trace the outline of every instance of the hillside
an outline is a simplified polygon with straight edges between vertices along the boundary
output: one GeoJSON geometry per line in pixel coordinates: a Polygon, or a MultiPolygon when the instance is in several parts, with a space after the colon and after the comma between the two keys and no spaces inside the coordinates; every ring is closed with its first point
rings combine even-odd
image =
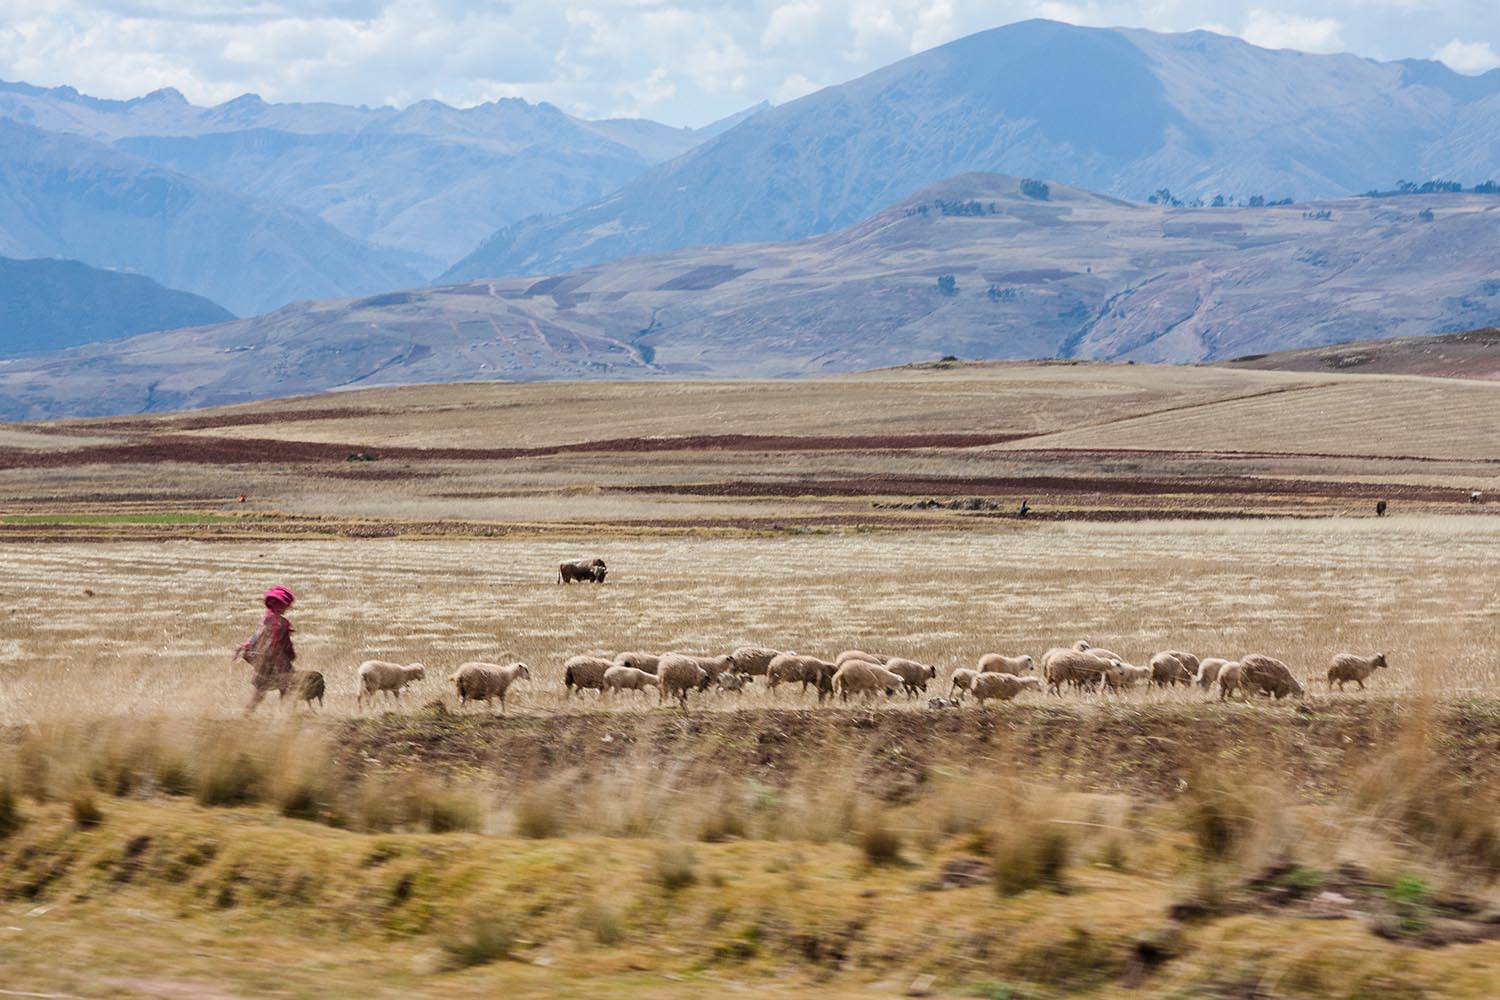
{"type": "Polygon", "coordinates": [[[0,369],[0,414],[14,419],[198,406],[352,386],[485,379],[795,376],[847,372],[951,355],[980,359],[1063,357],[1194,363],[1311,344],[1479,327],[1500,321],[1500,294],[1492,259],[1467,248],[1500,245],[1500,198],[1472,195],[1433,195],[1249,209],[1181,209],[1133,204],[1054,184],[1042,198],[1025,195],[1017,178],[971,174],[929,189],[847,230],[801,242],[705,248],[623,260],[551,278],[498,280],[290,306],[268,315],[214,327],[156,335],[14,362],[0,369]]]}
{"type": "Polygon", "coordinates": [[[433,276],[470,251],[497,228],[537,214],[555,214],[607,194],[652,165],[677,156],[736,123],[741,115],[695,131],[637,119],[589,121],[574,118],[551,106],[512,98],[461,110],[430,100],[403,109],[352,107],[323,103],[274,105],[249,94],[215,107],[196,107],[170,88],[128,101],[99,100],[66,88],[46,89],[0,82],[0,116],[46,130],[85,137],[226,190],[316,215],[351,238],[395,255],[424,276],[433,276]]]}
{"type": "Polygon", "coordinates": [[[1351,372],[1365,374],[1385,374],[1462,377],[1472,379],[1500,379],[1500,329],[1490,328],[1426,337],[1406,337],[1383,340],[1345,342],[1322,347],[1273,352],[1236,358],[1223,362],[1227,367],[1304,372],[1351,372]]]}
{"type": "Polygon", "coordinates": [[[80,260],[92,266],[141,273],[164,285],[204,296],[242,316],[301,299],[365,293],[419,281],[418,273],[352,239],[310,213],[249,198],[199,181],[87,139],[42,130],[0,118],[0,254],[15,257],[60,257],[80,260]]]}
{"type": "Polygon", "coordinates": [[[1169,34],[1027,21],[975,34],[762,113],[689,153],[641,175],[612,196],[553,218],[527,220],[502,230],[443,276],[447,280],[566,271],[613,258],[705,244],[792,239],[835,230],[945,178],[973,170],[1051,178],[1136,201],[1166,186],[1180,197],[1327,198],[1388,186],[1399,178],[1453,177],[1470,185],[1500,175],[1493,139],[1500,136],[1500,70],[1470,79],[1431,62],[1383,63],[1357,57],[1268,50],[1207,32],[1169,34]]]}
{"type": "Polygon", "coordinates": [[[145,333],[222,322],[235,318],[227,310],[200,296],[165,288],[145,277],[95,269],[74,260],[16,260],[0,257],[0,342],[0,356],[40,352],[145,333]]]}

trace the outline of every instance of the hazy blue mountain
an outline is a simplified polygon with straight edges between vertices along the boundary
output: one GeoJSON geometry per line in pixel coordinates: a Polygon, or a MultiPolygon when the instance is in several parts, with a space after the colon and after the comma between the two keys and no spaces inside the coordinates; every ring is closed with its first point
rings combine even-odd
{"type": "Polygon", "coordinates": [[[1448,176],[1470,184],[1500,176],[1500,70],[1465,78],[1432,61],[1380,62],[1353,56],[1271,51],[1213,33],[1161,34],[1140,30],[1086,28],[1035,19],[975,34],[751,117],[714,139],[639,176],[613,195],[555,217],[526,220],[501,230],[445,274],[444,280],[565,271],[614,258],[696,245],[800,238],[845,226],[932,183],[972,170],[1055,178],[1093,190],[1141,201],[1163,186],[1179,196],[1333,197],[1391,185],[1396,180],[1448,176]]]}
{"type": "Polygon", "coordinates": [[[165,288],[145,276],[95,269],[77,261],[48,259],[18,260],[0,257],[0,357],[39,352],[147,333],[223,322],[235,318],[228,310],[200,296],[165,288]]]}
{"type": "Polygon", "coordinates": [[[460,110],[429,100],[404,108],[356,108],[324,103],[271,104],[249,94],[213,108],[196,107],[170,88],[128,101],[99,100],[66,88],[49,89],[0,82],[0,115],[44,129],[87,137],[236,193],[314,213],[352,238],[394,254],[426,276],[436,275],[500,227],[533,215],[557,213],[601,197],[655,164],[679,155],[761,108],[755,108],[700,130],[682,129],[640,119],[580,120],[550,105],[508,99],[460,110]]]}
{"type": "Polygon", "coordinates": [[[298,299],[356,294],[421,282],[420,274],[361,244],[309,213],[237,195],[81,137],[45,131],[0,118],[0,254],[15,257],[61,257],[81,260],[93,266],[145,274],[164,285],[203,295],[241,315],[265,311],[298,299]]]}
{"type": "Polygon", "coordinates": [[[630,378],[824,375],[942,357],[1009,359],[1057,356],[1159,362],[1197,362],[1354,339],[1416,335],[1500,324],[1500,196],[1448,194],[1342,200],[1260,208],[1191,209],[1132,203],[1054,183],[1045,191],[1016,177],[970,174],[935,185],[838,232],[793,242],[726,245],[615,260],[575,272],[540,278],[494,279],[351,299],[298,303],[271,314],[209,327],[149,335],[0,364],[0,418],[86,415],[218,404],[353,386],[485,379],[630,378]]]}

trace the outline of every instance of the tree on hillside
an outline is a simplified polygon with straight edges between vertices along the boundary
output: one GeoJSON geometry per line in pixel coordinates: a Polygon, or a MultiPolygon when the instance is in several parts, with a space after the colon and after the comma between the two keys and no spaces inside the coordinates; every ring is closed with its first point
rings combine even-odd
{"type": "Polygon", "coordinates": [[[1221,194],[1216,194],[1213,199],[1210,207],[1215,208],[1221,208],[1225,207],[1226,203],[1225,197],[1221,194]]]}
{"type": "Polygon", "coordinates": [[[937,280],[937,288],[940,293],[946,296],[953,296],[957,294],[958,289],[955,276],[951,274],[943,274],[937,280]]]}
{"type": "Polygon", "coordinates": [[[1039,180],[1027,178],[1022,180],[1020,186],[1020,192],[1024,196],[1039,200],[1048,200],[1050,193],[1049,185],[1039,180]]]}

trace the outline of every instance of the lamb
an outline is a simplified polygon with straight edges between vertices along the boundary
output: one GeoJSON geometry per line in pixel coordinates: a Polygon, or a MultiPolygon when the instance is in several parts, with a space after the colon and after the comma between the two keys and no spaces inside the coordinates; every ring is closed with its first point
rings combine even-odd
{"type": "Polygon", "coordinates": [[[529,667],[524,662],[517,662],[506,665],[478,662],[465,662],[449,678],[454,683],[462,708],[469,700],[483,701],[487,707],[492,699],[499,697],[502,715],[505,710],[506,695],[509,687],[519,679],[530,679],[529,667]]]}
{"type": "Polygon", "coordinates": [[[602,678],[602,693],[609,695],[626,690],[642,692],[657,685],[656,676],[634,667],[611,665],[604,672],[602,678]]]}
{"type": "Polygon", "coordinates": [[[727,671],[718,675],[717,682],[720,691],[742,693],[746,685],[754,683],[751,675],[727,671]]]}
{"type": "Polygon", "coordinates": [[[1216,683],[1220,670],[1231,661],[1221,658],[1210,657],[1202,660],[1195,676],[1194,681],[1198,686],[1204,689],[1210,689],[1216,683]]]}
{"type": "Polygon", "coordinates": [[[1296,680],[1288,666],[1280,660],[1258,654],[1251,654],[1240,658],[1241,671],[1240,684],[1248,691],[1253,691],[1273,697],[1278,701],[1290,694],[1300,699],[1306,694],[1301,684],[1296,680]]]}
{"type": "Polygon", "coordinates": [[[1044,657],[1044,677],[1052,693],[1060,694],[1061,686],[1065,683],[1080,687],[1092,685],[1101,690],[1118,663],[1118,659],[1106,660],[1094,655],[1093,651],[1063,650],[1050,658],[1044,657]]]}
{"type": "Polygon", "coordinates": [[[1153,668],[1132,665],[1124,663],[1118,660],[1109,661],[1114,669],[1105,672],[1105,681],[1112,690],[1125,690],[1144,682],[1150,682],[1153,678],[1153,668]]]}
{"type": "Polygon", "coordinates": [[[677,698],[682,709],[686,712],[688,692],[695,690],[703,690],[708,682],[708,673],[694,658],[680,654],[667,654],[661,657],[656,674],[659,694],[659,704],[669,696],[677,698]]]}
{"type": "Polygon", "coordinates": [[[1035,677],[1021,677],[1006,673],[985,672],[977,675],[974,679],[971,690],[976,701],[981,705],[990,698],[1006,701],[1012,700],[1023,691],[1042,691],[1042,681],[1035,677]]]}
{"type": "Polygon", "coordinates": [[[295,692],[295,701],[306,702],[310,710],[313,701],[317,701],[320,708],[324,706],[324,698],[326,687],[324,675],[317,671],[294,670],[287,689],[281,690],[281,700],[285,698],[288,690],[295,692]]]}
{"type": "Polygon", "coordinates": [[[1227,700],[1237,691],[1244,693],[1248,701],[1248,694],[1243,687],[1241,678],[1242,670],[1241,664],[1237,661],[1223,663],[1218,670],[1216,676],[1219,687],[1219,701],[1227,700]]]}
{"type": "Polygon", "coordinates": [[[961,700],[963,693],[971,691],[973,680],[979,675],[980,671],[967,668],[960,668],[952,671],[949,697],[961,700]]]}
{"type": "Polygon", "coordinates": [[[357,705],[362,707],[367,698],[372,699],[377,692],[384,692],[398,699],[403,689],[408,685],[425,678],[425,667],[420,663],[403,665],[385,661],[367,660],[356,669],[360,690],[357,696],[357,705]]]}
{"type": "Polygon", "coordinates": [[[883,665],[891,658],[887,655],[874,654],[855,649],[851,649],[840,652],[834,662],[836,667],[841,667],[850,660],[858,660],[883,665]]]}
{"type": "Polygon", "coordinates": [[[734,670],[739,673],[752,676],[765,676],[770,662],[780,655],[779,651],[763,647],[751,646],[741,646],[729,654],[734,664],[734,670]]]}
{"type": "Polygon", "coordinates": [[[1384,652],[1368,657],[1347,653],[1341,653],[1334,656],[1327,674],[1330,690],[1336,682],[1341,690],[1348,681],[1355,681],[1362,691],[1365,686],[1364,681],[1375,669],[1388,667],[1384,652]]]}
{"type": "Polygon", "coordinates": [[[1197,657],[1176,651],[1163,651],[1154,655],[1149,662],[1151,684],[1158,686],[1168,686],[1178,684],[1191,685],[1200,664],[1197,657]]]}
{"type": "Polygon", "coordinates": [[[651,674],[656,675],[660,659],[662,654],[635,651],[619,653],[614,659],[614,664],[633,667],[651,674]]]}
{"type": "Polygon", "coordinates": [[[772,691],[782,683],[801,682],[804,693],[810,683],[817,689],[820,703],[832,690],[831,682],[838,665],[812,656],[785,653],[772,660],[767,669],[767,685],[772,691]]]}
{"type": "Polygon", "coordinates": [[[847,702],[851,694],[862,695],[868,700],[872,700],[878,692],[882,691],[888,696],[893,696],[905,683],[901,676],[874,662],[851,659],[837,669],[832,678],[833,690],[840,695],[842,701],[847,702]]]}
{"type": "Polygon", "coordinates": [[[917,693],[926,691],[928,680],[935,679],[937,671],[935,667],[907,659],[899,658],[891,658],[884,665],[886,669],[900,677],[909,697],[915,697],[917,693]]]}
{"type": "Polygon", "coordinates": [[[977,672],[982,673],[1001,673],[1015,675],[1031,672],[1034,668],[1034,662],[1031,656],[1027,655],[1012,657],[1004,656],[1000,654],[990,653],[980,657],[977,664],[977,672]]]}
{"type": "Polygon", "coordinates": [[[614,661],[598,657],[581,655],[572,657],[565,662],[563,679],[568,696],[577,693],[581,698],[584,689],[593,689],[603,693],[605,689],[605,678],[608,671],[615,665],[614,661]]]}

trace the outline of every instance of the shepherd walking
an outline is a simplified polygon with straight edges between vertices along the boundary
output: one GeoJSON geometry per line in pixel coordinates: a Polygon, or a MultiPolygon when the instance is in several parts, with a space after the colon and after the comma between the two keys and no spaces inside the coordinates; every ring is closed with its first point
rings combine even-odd
{"type": "Polygon", "coordinates": [[[267,693],[274,690],[285,696],[293,680],[296,655],[291,636],[293,628],[285,613],[294,603],[294,595],[287,587],[277,585],[267,590],[264,596],[265,614],[255,633],[236,649],[233,660],[242,660],[254,667],[252,696],[245,710],[246,715],[253,713],[267,693]]]}

